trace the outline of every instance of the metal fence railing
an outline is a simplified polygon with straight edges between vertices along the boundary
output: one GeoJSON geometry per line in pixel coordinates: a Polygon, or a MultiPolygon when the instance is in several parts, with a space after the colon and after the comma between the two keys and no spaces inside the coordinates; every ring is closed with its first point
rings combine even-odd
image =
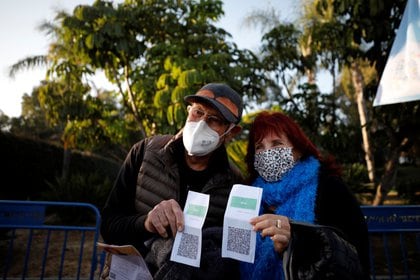
{"type": "Polygon", "coordinates": [[[97,268],[98,260],[96,245],[99,235],[100,215],[98,209],[93,205],[86,203],[66,202],[28,201],[0,200],[0,244],[1,278],[6,279],[94,279],[97,268]]]}
{"type": "MultiPolygon", "coordinates": [[[[7,200],[0,200],[0,277],[4,279],[93,279],[100,273],[102,261],[98,260],[101,256],[97,251],[96,245],[99,238],[100,214],[97,208],[93,204],[73,202],[21,201],[7,200]]],[[[405,206],[361,206],[368,225],[370,245],[371,279],[420,279],[420,205],[409,205],[405,206]]]]}
{"type": "Polygon", "coordinates": [[[420,279],[420,205],[391,206],[362,206],[362,210],[365,216],[368,226],[370,246],[371,280],[380,279],[420,279]]]}

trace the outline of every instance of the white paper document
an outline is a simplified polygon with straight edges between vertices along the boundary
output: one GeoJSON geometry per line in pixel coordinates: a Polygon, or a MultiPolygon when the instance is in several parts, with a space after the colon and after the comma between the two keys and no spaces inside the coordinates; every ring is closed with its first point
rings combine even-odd
{"type": "Polygon", "coordinates": [[[255,187],[237,184],[235,184],[232,188],[225,213],[223,229],[222,250],[222,257],[227,257],[247,262],[253,263],[255,258],[256,236],[256,232],[252,230],[252,226],[249,221],[253,217],[258,216],[259,212],[262,194],[262,188],[255,187]]]}
{"type": "Polygon", "coordinates": [[[191,191],[189,191],[184,209],[184,218],[185,224],[183,232],[177,232],[171,254],[171,261],[182,263],[193,266],[200,267],[202,240],[202,229],[209,206],[209,195],[191,191]]]}
{"type": "Polygon", "coordinates": [[[132,255],[119,255],[113,254],[109,274],[109,278],[113,280],[151,280],[153,279],[144,261],[140,256],[132,255]]]}
{"type": "Polygon", "coordinates": [[[143,258],[136,248],[131,245],[122,245],[122,246],[106,244],[105,243],[97,242],[97,247],[111,254],[111,261],[109,275],[109,279],[114,280],[153,280],[153,278],[149,271],[147,266],[143,258]]]}

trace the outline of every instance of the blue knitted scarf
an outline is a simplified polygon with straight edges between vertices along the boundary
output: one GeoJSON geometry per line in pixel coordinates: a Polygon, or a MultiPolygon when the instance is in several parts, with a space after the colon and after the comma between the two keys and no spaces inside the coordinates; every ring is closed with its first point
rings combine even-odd
{"type": "MultiPolygon", "coordinates": [[[[287,216],[291,219],[313,223],[315,218],[314,212],[316,195],[318,183],[318,177],[320,164],[318,160],[313,157],[309,157],[305,159],[298,161],[294,167],[279,181],[275,182],[266,182],[260,177],[257,178],[253,185],[259,187],[263,188],[262,202],[262,206],[278,206],[275,211],[275,214],[287,216]]],[[[281,256],[275,251],[272,240],[268,237],[262,238],[260,234],[257,234],[257,240],[254,264],[241,262],[241,279],[284,279],[282,260],[281,256]]],[[[261,207],[261,215],[265,207],[261,207]]]]}

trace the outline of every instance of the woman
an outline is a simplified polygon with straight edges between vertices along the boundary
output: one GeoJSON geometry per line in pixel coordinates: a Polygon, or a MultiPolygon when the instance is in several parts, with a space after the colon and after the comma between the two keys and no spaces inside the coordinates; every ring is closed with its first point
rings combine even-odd
{"type": "Polygon", "coordinates": [[[241,263],[241,274],[243,279],[284,279],[282,256],[290,241],[291,235],[291,229],[290,220],[300,221],[308,223],[333,226],[339,229],[348,237],[348,241],[356,247],[366,280],[369,274],[368,237],[366,224],[358,203],[341,179],[339,169],[332,158],[327,159],[322,157],[319,151],[294,121],[280,112],[270,112],[264,111],[257,115],[250,129],[246,161],[249,173],[249,183],[255,186],[263,188],[263,192],[260,216],[250,219],[255,231],[260,232],[257,236],[257,245],[254,263],[241,263]]]}

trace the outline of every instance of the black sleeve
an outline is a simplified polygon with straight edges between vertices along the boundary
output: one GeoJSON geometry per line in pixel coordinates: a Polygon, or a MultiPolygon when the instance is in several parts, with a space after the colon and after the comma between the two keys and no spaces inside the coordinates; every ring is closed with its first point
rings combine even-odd
{"type": "Polygon", "coordinates": [[[365,275],[369,275],[369,246],[367,225],[359,203],[353,194],[339,177],[333,176],[321,176],[316,203],[316,215],[317,223],[320,224],[333,226],[340,229],[348,239],[357,249],[365,275]]]}
{"type": "Polygon", "coordinates": [[[135,144],[130,150],[125,160],[120,169],[119,173],[105,205],[102,211],[101,234],[105,242],[109,244],[120,245],[124,245],[131,244],[142,251],[144,241],[151,237],[151,234],[144,229],[144,222],[147,216],[137,214],[135,208],[135,197],[137,178],[141,163],[142,163],[145,145],[144,140],[135,144]]]}

